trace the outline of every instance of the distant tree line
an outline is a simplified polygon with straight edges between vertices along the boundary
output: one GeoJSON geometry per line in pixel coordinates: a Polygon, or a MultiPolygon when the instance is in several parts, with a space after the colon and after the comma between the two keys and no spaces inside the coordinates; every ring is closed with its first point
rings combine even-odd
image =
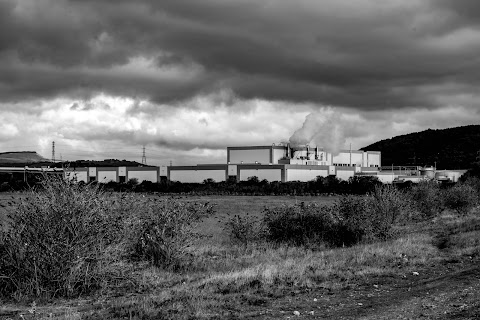
{"type": "Polygon", "coordinates": [[[312,181],[304,182],[298,181],[284,182],[260,180],[256,176],[252,176],[246,181],[238,181],[232,180],[220,182],[216,182],[211,179],[204,180],[203,183],[185,183],[169,181],[165,180],[158,183],[144,181],[140,183],[131,180],[125,183],[108,182],[104,186],[107,190],[116,191],[153,192],[172,194],[190,194],[207,195],[211,194],[228,195],[308,195],[331,194],[365,194],[373,191],[375,187],[382,184],[376,177],[358,176],[354,176],[347,180],[341,180],[334,176],[323,177],[319,176],[312,181]]]}
{"type": "MultiPolygon", "coordinates": [[[[330,194],[365,194],[372,191],[376,186],[382,184],[376,177],[358,176],[354,176],[347,180],[341,180],[334,176],[323,177],[319,176],[312,181],[304,182],[298,181],[284,182],[261,180],[257,176],[252,176],[246,181],[238,181],[232,180],[220,182],[216,182],[212,179],[207,179],[200,183],[186,183],[164,180],[157,183],[146,181],[140,182],[136,179],[131,179],[124,183],[115,182],[101,183],[102,188],[109,191],[120,192],[132,191],[135,192],[152,192],[170,194],[190,194],[207,195],[211,194],[228,195],[307,195],[330,194]]],[[[41,185],[42,178],[40,174],[29,174],[25,176],[19,173],[7,174],[2,173],[0,176],[0,192],[25,190],[41,185]]],[[[82,184],[85,182],[78,182],[82,184]]]]}
{"type": "MultiPolygon", "coordinates": [[[[109,191],[118,192],[150,192],[170,194],[223,195],[309,195],[332,194],[352,194],[360,195],[372,192],[376,186],[383,184],[375,176],[354,176],[345,181],[333,176],[323,177],[319,176],[312,180],[307,182],[295,181],[285,182],[261,180],[257,176],[253,176],[244,181],[229,180],[216,183],[213,179],[206,179],[201,183],[186,183],[164,180],[157,183],[146,181],[140,182],[135,178],[123,183],[115,182],[101,183],[102,188],[109,191]]],[[[25,190],[41,185],[42,177],[40,173],[0,173],[0,192],[17,191],[25,190]]],[[[463,181],[475,177],[480,179],[480,162],[473,165],[461,179],[463,181]]],[[[397,186],[403,188],[411,188],[411,183],[397,186]]],[[[99,182],[91,182],[96,184],[99,182]]]]}

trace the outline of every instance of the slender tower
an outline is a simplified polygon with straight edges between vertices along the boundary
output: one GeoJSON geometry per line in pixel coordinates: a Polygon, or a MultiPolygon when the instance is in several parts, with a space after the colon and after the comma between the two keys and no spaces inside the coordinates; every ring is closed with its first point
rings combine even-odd
{"type": "Polygon", "coordinates": [[[143,145],[143,150],[141,163],[145,165],[147,164],[146,161],[145,145],[143,145]]]}
{"type": "Polygon", "coordinates": [[[52,141],[52,162],[55,162],[55,141],[52,141]]]}

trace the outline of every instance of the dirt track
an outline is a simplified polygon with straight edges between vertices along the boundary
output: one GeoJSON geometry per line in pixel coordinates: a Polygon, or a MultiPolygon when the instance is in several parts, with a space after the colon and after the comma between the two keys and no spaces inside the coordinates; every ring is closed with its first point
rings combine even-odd
{"type": "Polygon", "coordinates": [[[441,265],[433,265],[418,271],[418,275],[399,270],[398,276],[367,279],[362,283],[347,283],[343,289],[333,291],[324,289],[315,290],[292,291],[289,297],[267,299],[263,305],[254,308],[239,318],[248,319],[395,319],[480,319],[480,259],[467,259],[463,261],[455,261],[446,262],[441,265]]]}

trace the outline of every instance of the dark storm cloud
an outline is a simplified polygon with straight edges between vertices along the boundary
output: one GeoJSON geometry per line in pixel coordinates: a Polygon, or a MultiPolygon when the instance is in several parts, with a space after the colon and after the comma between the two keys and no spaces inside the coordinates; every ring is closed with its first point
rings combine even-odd
{"type": "Polygon", "coordinates": [[[367,109],[413,107],[436,107],[438,92],[421,89],[452,82],[463,84],[464,93],[474,93],[480,81],[478,53],[480,46],[478,27],[479,19],[478,1],[413,1],[409,2],[347,1],[200,1],[85,1],[9,0],[0,2],[0,57],[8,57],[0,61],[0,95],[11,100],[60,95],[87,94],[101,91],[117,95],[144,96],[158,102],[182,100],[198,94],[221,89],[230,89],[241,98],[261,97],[267,99],[294,101],[307,101],[367,109]],[[178,76],[171,79],[154,77],[138,73],[129,77],[114,70],[127,64],[135,57],[151,58],[155,63],[151,69],[161,74],[165,68],[180,68],[178,76]],[[197,69],[195,77],[184,75],[180,70],[197,69]]]}

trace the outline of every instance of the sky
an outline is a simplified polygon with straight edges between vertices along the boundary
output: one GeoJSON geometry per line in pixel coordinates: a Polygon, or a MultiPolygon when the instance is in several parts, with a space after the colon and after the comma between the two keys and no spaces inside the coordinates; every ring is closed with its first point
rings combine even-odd
{"type": "Polygon", "coordinates": [[[0,151],[34,151],[50,159],[54,140],[56,159],[126,159],[140,162],[144,146],[148,165],[193,165],[199,163],[226,163],[226,146],[269,145],[283,142],[314,143],[321,147],[358,149],[383,139],[428,129],[439,129],[480,123],[480,0],[393,0],[389,1],[373,0],[201,0],[0,0],[0,151]]]}

